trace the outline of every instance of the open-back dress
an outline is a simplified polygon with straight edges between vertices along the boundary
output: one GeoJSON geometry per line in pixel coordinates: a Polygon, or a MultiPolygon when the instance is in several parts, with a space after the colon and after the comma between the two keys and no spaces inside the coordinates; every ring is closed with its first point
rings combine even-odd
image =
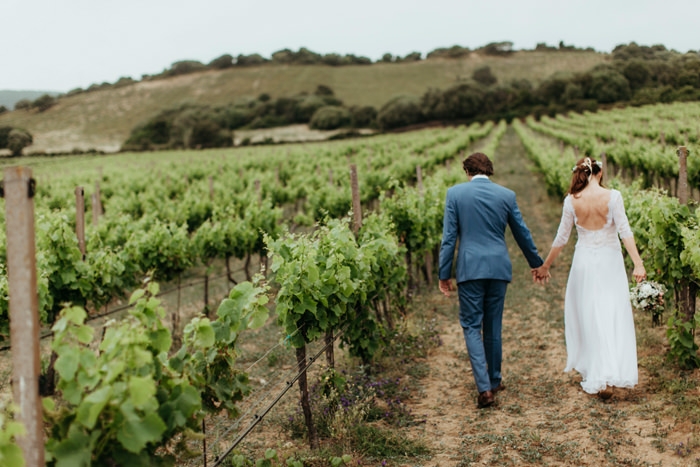
{"type": "Polygon", "coordinates": [[[600,229],[588,230],[578,225],[571,195],[567,196],[564,202],[561,222],[553,246],[558,247],[567,243],[573,225],[576,226],[578,237],[567,285],[565,300],[565,332],[567,355],[566,372],[576,369],[582,376],[581,386],[585,392],[594,394],[610,386],[632,388],[638,381],[636,339],[629,293],[629,284],[622,254],[620,238],[632,237],[621,194],[616,190],[611,190],[606,224],[600,229]]]}

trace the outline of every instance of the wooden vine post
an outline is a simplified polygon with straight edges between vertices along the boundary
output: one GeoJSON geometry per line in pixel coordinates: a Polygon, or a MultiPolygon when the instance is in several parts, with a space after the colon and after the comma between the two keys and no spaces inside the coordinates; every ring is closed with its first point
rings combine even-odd
{"type": "Polygon", "coordinates": [[[12,167],[4,170],[4,183],[2,193],[5,199],[10,327],[10,334],[12,353],[12,383],[14,402],[19,408],[18,417],[25,429],[25,434],[17,439],[17,443],[22,451],[26,467],[44,467],[43,416],[39,390],[40,359],[39,348],[39,331],[34,214],[33,198],[35,189],[31,169],[24,167],[12,167]]]}
{"type": "Polygon", "coordinates": [[[82,186],[75,187],[76,205],[76,235],[78,240],[78,244],[83,260],[85,260],[86,254],[85,231],[85,218],[84,220],[85,210],[84,190],[82,186]]]}
{"type": "Polygon", "coordinates": [[[306,344],[296,349],[296,355],[298,366],[298,370],[300,374],[298,381],[300,390],[300,400],[309,437],[309,441],[311,449],[316,449],[318,446],[318,436],[313,422],[309,399],[308,385],[306,367],[306,344]]]}
{"type": "MultiPolygon", "coordinates": [[[[698,291],[698,285],[689,278],[684,277],[680,281],[680,286],[676,297],[679,311],[685,322],[693,322],[695,317],[696,299],[698,291]]],[[[679,178],[677,187],[679,202],[684,205],[688,203],[689,197],[689,192],[687,166],[687,159],[689,152],[686,146],[680,146],[677,150],[677,154],[679,158],[679,178]]]]}

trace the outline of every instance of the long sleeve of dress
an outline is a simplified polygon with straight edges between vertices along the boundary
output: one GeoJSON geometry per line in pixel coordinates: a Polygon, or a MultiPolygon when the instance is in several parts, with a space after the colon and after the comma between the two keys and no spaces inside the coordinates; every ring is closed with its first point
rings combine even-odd
{"type": "Polygon", "coordinates": [[[557,234],[553,242],[552,247],[561,247],[567,244],[574,222],[574,210],[569,196],[567,196],[564,201],[561,220],[558,229],[557,234]]]}
{"type": "Polygon", "coordinates": [[[621,195],[618,190],[613,190],[612,196],[615,196],[612,201],[613,221],[616,225],[617,231],[621,239],[627,238],[633,236],[625,210],[623,200],[621,195]]]}

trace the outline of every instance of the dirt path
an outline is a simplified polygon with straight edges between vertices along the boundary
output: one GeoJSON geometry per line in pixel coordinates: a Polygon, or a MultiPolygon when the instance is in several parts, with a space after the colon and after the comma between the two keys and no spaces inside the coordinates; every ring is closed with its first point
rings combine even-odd
{"type": "MultiPolygon", "coordinates": [[[[617,465],[650,466],[696,466],[698,454],[688,451],[681,456],[676,448],[690,440],[697,440],[691,426],[664,415],[662,398],[655,397],[648,384],[649,376],[640,364],[640,384],[633,390],[616,390],[612,399],[605,402],[580,390],[580,377],[575,373],[562,373],[567,358],[563,333],[563,295],[574,242],[573,237],[552,273],[553,281],[546,288],[531,284],[528,267],[514,242],[511,251],[514,267],[514,280],[509,289],[504,314],[504,352],[503,373],[506,390],[498,394],[496,406],[482,411],[476,408],[476,391],[458,319],[457,297],[445,298],[435,292],[435,300],[443,344],[429,357],[430,375],[422,380],[421,397],[415,399],[411,409],[427,423],[413,429],[412,436],[423,439],[432,449],[432,458],[421,464],[412,463],[404,465],[441,466],[494,465],[502,466],[534,465],[598,466],[617,465]]],[[[539,177],[531,173],[532,168],[516,135],[509,129],[494,157],[495,181],[515,190],[524,217],[543,256],[547,253],[559,220],[560,205],[549,198],[539,177]]]]}

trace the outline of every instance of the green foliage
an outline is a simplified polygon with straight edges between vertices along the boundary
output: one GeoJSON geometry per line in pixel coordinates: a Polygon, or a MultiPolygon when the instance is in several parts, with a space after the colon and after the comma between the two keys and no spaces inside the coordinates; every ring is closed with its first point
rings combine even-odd
{"type": "Polygon", "coordinates": [[[424,118],[419,100],[413,97],[405,96],[399,96],[392,99],[383,106],[379,111],[377,117],[377,122],[380,128],[384,130],[402,127],[418,123],[424,118]]]}
{"type": "Polygon", "coordinates": [[[377,111],[374,107],[368,106],[354,106],[349,109],[352,117],[352,126],[355,128],[370,128],[376,126],[377,111]]]}
{"type": "Polygon", "coordinates": [[[497,82],[497,78],[493,74],[489,66],[485,66],[476,69],[472,74],[472,78],[477,82],[484,85],[489,86],[494,84],[497,82]]]}
{"type": "Polygon", "coordinates": [[[484,102],[484,90],[475,84],[463,83],[451,87],[443,91],[437,90],[428,90],[423,96],[421,102],[421,110],[426,119],[431,119],[452,120],[456,119],[463,120],[475,118],[482,111],[484,102]]]}
{"type": "Polygon", "coordinates": [[[170,69],[165,71],[164,74],[166,76],[174,76],[192,73],[205,70],[206,66],[200,62],[195,60],[184,60],[175,62],[171,65],[170,69]]]}
{"type": "Polygon", "coordinates": [[[254,66],[263,64],[270,61],[259,54],[255,53],[248,55],[239,54],[236,59],[235,66],[254,66]]]}
{"type": "Polygon", "coordinates": [[[45,415],[50,427],[46,448],[48,466],[96,465],[172,465],[174,460],[168,450],[161,449],[175,438],[180,440],[174,451],[184,451],[187,439],[196,438],[206,411],[228,410],[232,414],[236,413],[236,404],[250,389],[247,383],[247,375],[235,369],[236,341],[241,332],[262,326],[267,320],[267,288],[257,277],[255,282],[240,283],[220,305],[215,322],[203,317],[194,318],[185,329],[183,346],[171,359],[167,358],[172,341],[169,330],[163,323],[165,312],[156,298],[158,287],[154,282],[133,294],[130,301],[135,306],[123,321],[107,323],[103,337],[98,342],[92,327],[84,325],[87,314],[81,307],[65,308],[53,327],[54,337],[52,348],[58,356],[55,367],[59,376],[58,386],[62,400],[44,399],[45,415]]]}
{"type": "Polygon", "coordinates": [[[413,255],[419,255],[431,250],[440,243],[442,231],[442,218],[444,210],[444,204],[443,195],[444,187],[437,185],[428,186],[425,194],[421,193],[415,188],[395,184],[392,197],[381,196],[380,200],[382,212],[386,212],[395,229],[397,236],[406,247],[408,252],[413,255]]]}
{"type": "Polygon", "coordinates": [[[31,108],[32,107],[32,103],[33,102],[28,99],[22,99],[18,101],[17,101],[14,106],[14,110],[27,110],[31,108]]]}
{"type": "Polygon", "coordinates": [[[667,324],[667,334],[669,346],[668,359],[682,368],[690,370],[700,367],[700,358],[698,355],[698,346],[694,340],[694,334],[699,320],[696,314],[695,322],[690,322],[684,321],[676,316],[671,316],[667,324]]]}
{"type": "Polygon", "coordinates": [[[235,64],[233,63],[234,59],[230,54],[224,54],[210,61],[207,66],[208,68],[219,69],[224,69],[232,67],[235,64]]]}
{"type": "Polygon", "coordinates": [[[17,437],[21,436],[26,432],[21,422],[13,420],[13,414],[18,410],[3,400],[0,403],[0,465],[8,467],[24,467],[25,463],[22,451],[16,442],[17,437]]]}
{"type": "Polygon", "coordinates": [[[311,118],[309,125],[312,128],[322,130],[331,130],[350,125],[352,121],[352,115],[347,109],[333,106],[327,106],[317,109],[311,118]]]}
{"type": "Polygon", "coordinates": [[[589,91],[590,97],[601,103],[610,103],[628,100],[631,96],[630,85],[624,75],[614,70],[606,70],[593,73],[589,91]]]}
{"type": "MultiPolygon", "coordinates": [[[[7,132],[5,145],[0,147],[0,148],[5,147],[11,151],[13,157],[22,156],[22,150],[33,143],[33,136],[28,131],[17,128],[12,128],[7,132]]],[[[2,143],[4,138],[0,135],[0,143],[2,143]]],[[[5,133],[4,129],[2,129],[2,133],[5,133]]]]}
{"type": "Polygon", "coordinates": [[[435,49],[427,54],[426,59],[440,58],[458,58],[469,55],[471,52],[469,48],[457,45],[447,48],[439,48],[435,49]]]}
{"type": "Polygon", "coordinates": [[[9,126],[2,126],[4,127],[0,127],[0,149],[4,149],[7,148],[8,140],[9,133],[11,132],[13,128],[9,126]]]}
{"type": "Polygon", "coordinates": [[[368,267],[349,227],[349,219],[332,220],[309,235],[285,234],[275,241],[268,240],[267,245],[272,258],[271,271],[279,288],[276,307],[279,321],[293,346],[298,347],[315,340],[330,330],[338,328],[348,319],[348,315],[356,304],[363,303],[366,297],[364,282],[368,275],[368,267]]]}
{"type": "Polygon", "coordinates": [[[56,104],[56,98],[48,94],[44,94],[32,102],[32,107],[37,109],[40,112],[46,111],[51,107],[56,104]]]}

